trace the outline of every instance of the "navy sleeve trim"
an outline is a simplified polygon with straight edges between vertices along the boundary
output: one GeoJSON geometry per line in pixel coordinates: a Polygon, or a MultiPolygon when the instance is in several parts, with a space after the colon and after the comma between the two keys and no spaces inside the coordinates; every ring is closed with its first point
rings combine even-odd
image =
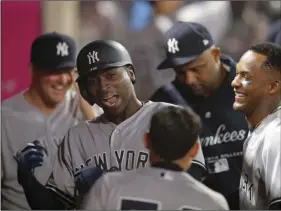
{"type": "Polygon", "coordinates": [[[281,197],[277,197],[279,198],[276,198],[270,201],[269,206],[269,210],[280,210],[281,208],[281,197]]]}
{"type": "Polygon", "coordinates": [[[205,170],[207,171],[206,166],[201,162],[197,160],[193,160],[191,161],[193,165],[194,165],[194,164],[199,166],[205,170]]]}
{"type": "Polygon", "coordinates": [[[67,206],[74,208],[76,207],[76,202],[75,198],[68,195],[56,187],[49,184],[48,183],[45,187],[50,190],[56,193],[60,200],[67,206]]]}

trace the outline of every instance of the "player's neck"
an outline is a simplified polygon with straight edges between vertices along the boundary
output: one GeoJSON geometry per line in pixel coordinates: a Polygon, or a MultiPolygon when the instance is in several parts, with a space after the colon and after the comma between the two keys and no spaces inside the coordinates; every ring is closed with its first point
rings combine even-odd
{"type": "MultiPolygon", "coordinates": [[[[184,170],[183,171],[187,172],[191,165],[191,162],[192,158],[188,158],[190,157],[186,158],[173,161],[171,162],[173,163],[180,167],[180,168],[184,170]]],[[[150,156],[150,163],[151,165],[156,164],[161,162],[165,162],[166,161],[158,156],[154,155],[155,156],[150,156]]]]}
{"type": "Polygon", "coordinates": [[[190,167],[191,166],[191,162],[192,158],[187,156],[185,157],[184,158],[173,161],[173,163],[174,163],[180,167],[186,172],[187,172],[187,171],[190,167]]]}
{"type": "MultiPolygon", "coordinates": [[[[188,152],[185,156],[177,160],[171,161],[171,162],[175,164],[181,168],[186,172],[190,167],[191,165],[192,158],[189,154],[188,152]]],[[[165,159],[161,158],[159,155],[155,154],[154,153],[150,151],[149,156],[149,160],[151,165],[156,164],[160,162],[165,162],[165,159]]]]}
{"type": "Polygon", "coordinates": [[[254,128],[258,126],[266,117],[276,110],[279,105],[280,107],[280,100],[272,101],[268,100],[266,105],[262,104],[262,103],[250,114],[246,115],[246,117],[248,124],[250,128],[254,128]]]}
{"type": "Polygon", "coordinates": [[[35,88],[31,86],[28,91],[24,93],[24,97],[26,101],[27,100],[28,103],[35,107],[43,113],[48,116],[50,115],[56,110],[57,106],[58,105],[47,105],[42,98],[35,88]]]}
{"type": "Polygon", "coordinates": [[[207,94],[207,91],[204,95],[205,97],[209,97],[213,93],[219,88],[225,79],[227,75],[227,71],[225,67],[221,64],[220,67],[220,74],[218,79],[212,88],[207,94]]]}
{"type": "Polygon", "coordinates": [[[135,97],[128,103],[128,104],[126,108],[123,113],[118,116],[112,116],[109,114],[106,115],[109,121],[110,120],[112,122],[116,123],[114,124],[119,124],[127,119],[133,115],[138,111],[139,111],[143,104],[142,102],[135,97]]]}
{"type": "Polygon", "coordinates": [[[225,79],[227,75],[227,71],[225,66],[221,63],[220,68],[220,75],[218,79],[217,83],[216,83],[214,88],[215,90],[219,88],[225,79]]]}

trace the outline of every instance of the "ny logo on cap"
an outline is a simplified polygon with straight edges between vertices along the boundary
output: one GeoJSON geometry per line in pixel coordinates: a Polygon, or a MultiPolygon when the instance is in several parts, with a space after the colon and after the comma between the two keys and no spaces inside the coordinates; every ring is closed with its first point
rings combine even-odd
{"type": "Polygon", "coordinates": [[[90,51],[87,56],[89,61],[89,64],[95,63],[95,62],[99,61],[98,54],[99,53],[94,51],[91,53],[90,51]]]}
{"type": "Polygon", "coordinates": [[[204,38],[203,42],[205,46],[209,44],[209,40],[205,39],[204,38]]]}
{"type": "Polygon", "coordinates": [[[63,57],[66,56],[70,55],[69,54],[68,50],[68,46],[65,42],[61,43],[63,42],[59,42],[56,47],[57,47],[57,53],[58,57],[59,55],[63,57]]]}
{"type": "Polygon", "coordinates": [[[168,45],[168,50],[169,52],[174,54],[175,53],[178,51],[179,51],[178,45],[178,41],[174,38],[170,39],[169,39],[167,43],[168,45]]]}

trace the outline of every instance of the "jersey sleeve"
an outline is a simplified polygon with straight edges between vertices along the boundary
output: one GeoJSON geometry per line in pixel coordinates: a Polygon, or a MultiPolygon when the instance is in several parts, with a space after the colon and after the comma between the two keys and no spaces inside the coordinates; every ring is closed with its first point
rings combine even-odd
{"type": "Polygon", "coordinates": [[[265,183],[266,191],[266,195],[269,201],[268,207],[269,206],[270,207],[277,203],[281,204],[281,182],[280,177],[281,179],[280,169],[281,163],[280,158],[281,160],[280,153],[280,140],[281,134],[280,132],[281,124],[278,124],[278,125],[273,132],[272,129],[266,136],[265,138],[263,147],[262,152],[262,169],[261,173],[262,179],[265,183]]]}
{"type": "Polygon", "coordinates": [[[203,154],[201,146],[199,141],[198,140],[199,145],[199,149],[197,154],[195,158],[191,161],[192,164],[188,170],[188,172],[191,176],[197,180],[202,182],[206,177],[207,175],[207,170],[205,166],[205,163],[203,154]]]}
{"type": "Polygon", "coordinates": [[[75,189],[74,174],[71,162],[71,154],[70,139],[72,139],[72,132],[70,129],[67,134],[66,134],[58,148],[58,151],[53,164],[53,170],[51,175],[48,181],[47,182],[46,187],[56,193],[59,198],[67,205],[71,207],[75,207],[75,189]]]}
{"type": "Polygon", "coordinates": [[[80,210],[105,210],[106,208],[109,190],[108,186],[106,183],[106,175],[104,175],[96,181],[96,182],[90,190],[83,198],[81,205],[79,207],[80,210]]]}
{"type": "Polygon", "coordinates": [[[193,158],[192,163],[193,165],[197,165],[201,167],[206,170],[205,163],[205,161],[201,145],[200,141],[198,141],[199,145],[199,148],[196,156],[193,158]]]}

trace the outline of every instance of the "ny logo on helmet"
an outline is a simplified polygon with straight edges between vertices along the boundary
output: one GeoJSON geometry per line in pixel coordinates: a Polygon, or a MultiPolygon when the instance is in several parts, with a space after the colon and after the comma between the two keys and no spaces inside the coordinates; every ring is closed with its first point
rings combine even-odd
{"type": "Polygon", "coordinates": [[[89,64],[95,63],[95,62],[99,61],[98,54],[99,53],[94,51],[91,53],[90,51],[87,55],[89,62],[89,64]]]}
{"type": "Polygon", "coordinates": [[[69,48],[66,42],[59,42],[56,47],[57,49],[57,53],[58,57],[59,55],[63,57],[66,56],[70,55],[69,54],[68,49],[69,48]]]}
{"type": "Polygon", "coordinates": [[[167,43],[168,45],[168,50],[169,52],[174,54],[175,53],[178,51],[179,51],[178,45],[178,41],[174,38],[170,39],[169,39],[167,43]]]}

